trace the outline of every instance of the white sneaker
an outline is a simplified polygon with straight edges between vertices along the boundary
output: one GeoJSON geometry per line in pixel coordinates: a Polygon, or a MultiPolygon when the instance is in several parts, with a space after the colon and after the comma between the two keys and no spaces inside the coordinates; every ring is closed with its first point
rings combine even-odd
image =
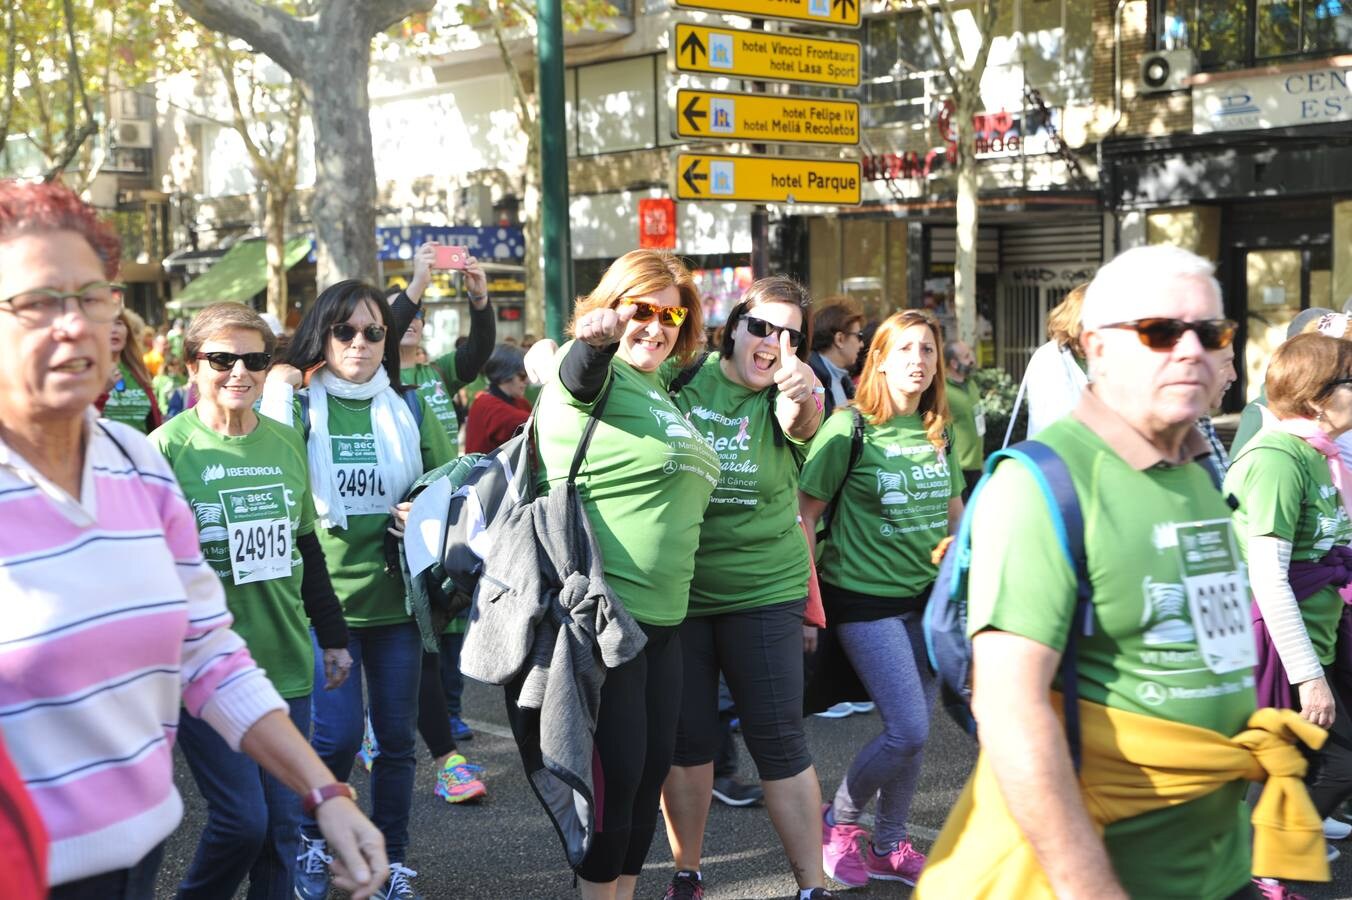
{"type": "Polygon", "coordinates": [[[1327,861],[1331,863],[1337,860],[1341,854],[1339,849],[1330,844],[1326,844],[1327,857],[1327,861]]]}
{"type": "Polygon", "coordinates": [[[831,719],[837,719],[847,717],[855,712],[853,704],[849,702],[842,702],[834,705],[823,711],[814,714],[814,716],[831,719]]]}
{"type": "Polygon", "coordinates": [[[850,705],[855,713],[865,714],[872,713],[875,708],[875,704],[872,702],[851,702],[850,705]]]}
{"type": "Polygon", "coordinates": [[[1326,839],[1333,841],[1340,841],[1345,839],[1352,835],[1352,825],[1337,818],[1330,817],[1323,820],[1323,833],[1326,839]]]}

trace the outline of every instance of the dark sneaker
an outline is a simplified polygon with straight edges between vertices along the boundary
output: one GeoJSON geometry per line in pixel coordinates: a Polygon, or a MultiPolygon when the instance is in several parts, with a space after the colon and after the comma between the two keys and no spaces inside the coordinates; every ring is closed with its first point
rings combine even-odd
{"type": "Polygon", "coordinates": [[[374,896],[374,900],[423,900],[422,896],[414,890],[411,880],[417,875],[416,871],[409,869],[397,862],[390,862],[390,877],[386,883],[374,896]]]}
{"type": "Polygon", "coordinates": [[[809,895],[809,900],[837,900],[838,895],[822,887],[812,889],[809,895]]]}
{"type": "Polygon", "coordinates": [[[764,798],[764,790],[757,784],[744,784],[730,777],[723,777],[714,779],[713,790],[713,796],[726,805],[737,807],[749,806],[759,804],[764,798]]]}
{"type": "Polygon", "coordinates": [[[682,870],[675,873],[664,894],[662,900],[702,900],[704,893],[701,879],[698,873],[686,870],[682,870]]]}
{"type": "Polygon", "coordinates": [[[458,716],[450,716],[450,725],[453,738],[457,743],[474,739],[474,731],[458,716]]]}
{"type": "Polygon", "coordinates": [[[309,839],[301,832],[299,849],[294,876],[294,888],[296,900],[325,900],[328,895],[330,883],[329,865],[333,858],[327,854],[326,840],[320,839],[309,839]]]}

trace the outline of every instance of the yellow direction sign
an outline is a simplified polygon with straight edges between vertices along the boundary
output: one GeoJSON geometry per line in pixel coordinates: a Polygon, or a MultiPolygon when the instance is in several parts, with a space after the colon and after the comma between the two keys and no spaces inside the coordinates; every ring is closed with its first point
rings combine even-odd
{"type": "Polygon", "coordinates": [[[681,89],[677,91],[674,125],[675,136],[683,138],[846,145],[856,145],[859,141],[859,105],[857,101],[839,101],[780,95],[732,93],[681,89]]]}
{"type": "Polygon", "coordinates": [[[859,161],[679,153],[676,157],[675,180],[676,198],[682,200],[741,201],[759,203],[780,203],[789,202],[838,205],[858,205],[861,201],[861,174],[859,161]]]}
{"type": "Polygon", "coordinates": [[[860,23],[860,8],[858,0],[674,0],[675,5],[681,7],[756,18],[769,18],[836,27],[858,27],[860,23]]]}
{"type": "Polygon", "coordinates": [[[858,86],[860,82],[860,45],[857,41],[800,37],[796,35],[746,31],[682,23],[677,23],[668,48],[674,71],[835,86],[858,86]]]}

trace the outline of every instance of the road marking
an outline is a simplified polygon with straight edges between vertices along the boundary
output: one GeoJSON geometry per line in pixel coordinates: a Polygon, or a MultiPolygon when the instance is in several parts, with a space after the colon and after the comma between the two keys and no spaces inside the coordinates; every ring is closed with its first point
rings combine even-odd
{"type": "MultiPolygon", "coordinates": [[[[911,837],[917,837],[932,843],[937,839],[940,831],[913,823],[907,823],[907,834],[911,837]]],[[[862,813],[858,820],[858,824],[871,830],[875,823],[875,816],[870,813],[862,813]]]]}
{"type": "Polygon", "coordinates": [[[515,741],[515,737],[509,728],[503,728],[493,724],[477,720],[469,719],[462,719],[472,730],[508,740],[515,741]]]}

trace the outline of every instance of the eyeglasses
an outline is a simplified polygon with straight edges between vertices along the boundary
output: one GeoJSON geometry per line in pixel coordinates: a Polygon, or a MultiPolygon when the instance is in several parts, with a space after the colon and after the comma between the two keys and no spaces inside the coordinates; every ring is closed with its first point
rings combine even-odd
{"type": "Polygon", "coordinates": [[[782,332],[788,335],[790,346],[796,349],[803,341],[805,336],[802,331],[782,326],[775,325],[767,321],[747,314],[743,319],[746,324],[748,333],[755,337],[763,338],[773,333],[777,337],[782,332]]]}
{"type": "Polygon", "coordinates": [[[1152,317],[1103,325],[1102,328],[1129,329],[1135,331],[1142,344],[1153,350],[1167,350],[1173,348],[1188,330],[1195,332],[1203,348],[1207,350],[1217,350],[1230,346],[1236,333],[1237,323],[1229,319],[1211,319],[1191,322],[1175,318],[1152,317]]]}
{"type": "Polygon", "coordinates": [[[661,324],[672,327],[680,327],[687,318],[689,310],[683,306],[662,306],[644,301],[624,300],[620,305],[631,305],[635,307],[634,320],[640,322],[647,322],[657,315],[661,324]]]}
{"type": "Polygon", "coordinates": [[[1341,377],[1330,382],[1320,391],[1319,396],[1325,396],[1331,393],[1340,386],[1345,385],[1352,385],[1352,377],[1341,377]]]}
{"type": "Polygon", "coordinates": [[[426,310],[420,306],[414,313],[414,320],[424,320],[426,315],[426,310]]]}
{"type": "Polygon", "coordinates": [[[342,343],[351,343],[359,332],[363,335],[367,343],[375,344],[384,340],[387,330],[383,325],[371,324],[360,330],[348,323],[339,323],[331,326],[329,330],[335,339],[342,343]]]}
{"type": "Polygon", "coordinates": [[[102,324],[114,321],[123,309],[123,301],[121,295],[122,285],[106,281],[96,281],[85,285],[75,292],[63,292],[53,288],[42,288],[26,291],[0,301],[26,328],[48,327],[69,309],[68,301],[74,300],[81,314],[90,322],[102,324]]]}
{"type": "Polygon", "coordinates": [[[224,372],[232,371],[238,361],[242,360],[246,369],[252,372],[259,372],[267,369],[272,359],[271,353],[259,352],[240,354],[221,351],[197,353],[195,358],[200,361],[206,361],[215,371],[224,372]]]}
{"type": "Polygon", "coordinates": [[[841,334],[848,337],[852,337],[858,339],[862,339],[863,335],[863,331],[842,331],[841,334]]]}

